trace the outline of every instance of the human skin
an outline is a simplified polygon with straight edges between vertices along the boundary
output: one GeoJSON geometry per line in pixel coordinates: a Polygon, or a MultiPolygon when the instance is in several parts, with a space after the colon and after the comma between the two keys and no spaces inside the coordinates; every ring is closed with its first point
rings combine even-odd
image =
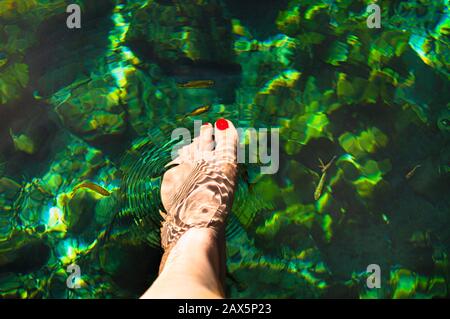
{"type": "Polygon", "coordinates": [[[161,188],[161,196],[164,207],[167,213],[162,213],[165,220],[161,230],[161,242],[165,251],[161,263],[159,276],[141,298],[224,298],[224,281],[226,269],[225,238],[224,233],[226,217],[231,208],[235,184],[237,167],[236,160],[237,132],[233,124],[229,121],[221,119],[216,122],[214,127],[208,123],[202,126],[200,136],[194,139],[193,143],[181,149],[177,158],[168,165],[178,164],[165,173],[161,188]]]}

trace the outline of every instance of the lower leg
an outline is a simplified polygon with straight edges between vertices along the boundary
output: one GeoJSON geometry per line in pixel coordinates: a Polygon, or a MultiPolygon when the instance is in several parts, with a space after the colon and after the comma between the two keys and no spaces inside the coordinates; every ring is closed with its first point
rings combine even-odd
{"type": "Polygon", "coordinates": [[[209,228],[191,228],[184,234],[180,238],[168,254],[162,271],[151,287],[145,293],[142,298],[224,298],[223,284],[222,279],[224,275],[219,270],[222,268],[221,261],[225,252],[221,250],[220,239],[216,232],[209,228]]]}

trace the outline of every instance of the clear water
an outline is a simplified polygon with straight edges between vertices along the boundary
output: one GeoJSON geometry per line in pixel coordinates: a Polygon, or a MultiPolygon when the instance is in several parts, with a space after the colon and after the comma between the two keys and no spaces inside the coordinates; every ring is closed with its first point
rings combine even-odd
{"type": "Polygon", "coordinates": [[[375,14],[367,11],[368,1],[237,1],[231,0],[73,1],[81,6],[81,28],[68,29],[66,8],[72,2],[59,0],[1,0],[0,9],[0,298],[138,298],[156,277],[160,257],[157,212],[160,168],[168,158],[162,147],[174,128],[185,127],[192,131],[196,120],[213,122],[224,116],[241,128],[280,129],[279,149],[271,144],[271,152],[279,152],[279,170],[274,174],[260,174],[261,163],[243,165],[227,239],[228,295],[237,298],[440,298],[449,296],[450,201],[448,196],[450,155],[449,54],[449,1],[384,1],[380,4],[381,28],[369,28],[375,14]],[[374,263],[380,271],[379,288],[368,288],[367,280],[374,263]],[[132,171],[129,164],[140,158],[145,161],[132,171]],[[321,160],[326,164],[336,157],[324,173],[319,166],[321,160]],[[121,202],[121,194],[135,202],[121,202]]]}

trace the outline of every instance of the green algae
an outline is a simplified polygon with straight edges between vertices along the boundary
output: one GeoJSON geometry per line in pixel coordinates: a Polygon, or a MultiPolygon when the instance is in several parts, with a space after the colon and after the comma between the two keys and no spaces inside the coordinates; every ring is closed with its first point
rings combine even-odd
{"type": "Polygon", "coordinates": [[[55,57],[64,62],[67,77],[50,71],[59,68],[52,58],[37,67],[34,53],[41,51],[42,32],[54,24],[67,1],[33,1],[5,0],[0,8],[0,59],[0,115],[12,121],[0,133],[0,297],[29,298],[102,298],[139,296],[156,276],[159,257],[158,187],[165,156],[154,150],[141,151],[142,139],[162,146],[170,140],[159,132],[170,132],[174,127],[191,125],[191,119],[180,120],[180,116],[201,105],[211,104],[211,111],[198,117],[211,122],[224,115],[242,127],[280,127],[281,170],[274,176],[261,176],[249,167],[240,177],[227,240],[228,268],[240,284],[228,282],[231,297],[319,298],[332,295],[360,298],[416,298],[449,297],[449,242],[446,186],[449,171],[448,158],[449,116],[448,91],[449,33],[448,2],[407,1],[396,4],[381,3],[383,29],[367,29],[366,1],[292,1],[275,15],[270,38],[255,38],[251,19],[228,17],[226,1],[175,1],[173,5],[154,1],[102,1],[98,5],[78,0],[84,11],[95,16],[103,7],[105,23],[95,41],[102,49],[84,57],[74,57],[63,49],[68,43],[55,43],[55,57]],[[15,143],[8,134],[42,126],[38,113],[47,113],[59,139],[43,138],[44,133],[30,134],[29,139],[43,140],[29,153],[25,144],[15,143]],[[370,290],[365,285],[366,265],[375,262],[382,264],[382,289],[370,290]],[[338,157],[328,173],[320,199],[314,201],[314,191],[321,179],[316,160],[338,157]],[[68,290],[66,266],[74,262],[81,266],[80,290],[68,290]],[[216,87],[205,90],[181,90],[176,83],[200,79],[213,79],[216,87]],[[142,160],[130,178],[120,159],[128,151],[136,151],[142,160]],[[88,179],[113,193],[105,198],[85,189],[74,190],[77,184],[88,179]],[[144,270],[134,270],[145,254],[152,263],[144,270]],[[131,286],[120,279],[125,273],[137,283],[131,286]],[[43,259],[26,253],[39,247],[43,259]],[[25,269],[19,269],[19,261],[29,255],[25,269]]]}
{"type": "Polygon", "coordinates": [[[386,135],[376,127],[374,127],[366,130],[355,136],[355,135],[349,132],[345,133],[339,137],[339,142],[342,148],[347,152],[352,155],[356,157],[360,157],[368,154],[373,153],[379,148],[386,146],[388,139],[386,135]]]}

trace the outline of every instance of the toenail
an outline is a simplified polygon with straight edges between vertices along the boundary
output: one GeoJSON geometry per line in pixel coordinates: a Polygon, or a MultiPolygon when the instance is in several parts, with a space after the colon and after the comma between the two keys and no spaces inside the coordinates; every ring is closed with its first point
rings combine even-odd
{"type": "Polygon", "coordinates": [[[207,126],[211,124],[209,122],[205,122],[202,126],[207,126]]]}
{"type": "Polygon", "coordinates": [[[228,128],[229,127],[228,122],[224,119],[222,118],[216,121],[216,127],[220,130],[224,130],[228,128]]]}

